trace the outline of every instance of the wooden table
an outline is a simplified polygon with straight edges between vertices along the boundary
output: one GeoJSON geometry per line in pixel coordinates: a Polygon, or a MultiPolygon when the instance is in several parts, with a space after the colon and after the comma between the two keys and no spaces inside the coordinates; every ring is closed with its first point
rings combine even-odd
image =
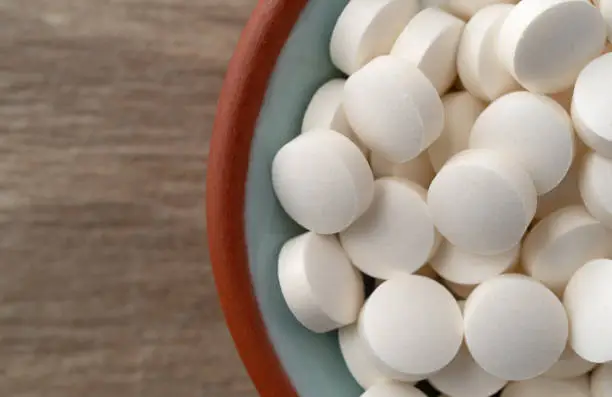
{"type": "Polygon", "coordinates": [[[2,0],[0,4],[0,391],[1,397],[252,397],[257,396],[236,354],[220,313],[211,277],[206,244],[206,227],[203,215],[204,176],[212,119],[226,64],[255,0],[2,0]]]}

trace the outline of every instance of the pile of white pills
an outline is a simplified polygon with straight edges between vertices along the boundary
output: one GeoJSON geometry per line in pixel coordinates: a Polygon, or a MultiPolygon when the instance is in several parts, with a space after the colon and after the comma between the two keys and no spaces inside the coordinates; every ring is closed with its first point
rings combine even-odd
{"type": "Polygon", "coordinates": [[[286,242],[278,254],[278,279],[287,306],[301,324],[314,333],[335,332],[348,370],[365,391],[361,397],[424,397],[423,381],[446,397],[612,397],[612,52],[612,0],[360,0],[350,0],[338,20],[330,40],[330,59],[346,76],[329,81],[316,89],[304,113],[300,134],[278,151],[271,165],[273,187],[282,209],[306,231],[286,242]],[[374,291],[366,291],[365,281],[370,280],[374,291]]]}

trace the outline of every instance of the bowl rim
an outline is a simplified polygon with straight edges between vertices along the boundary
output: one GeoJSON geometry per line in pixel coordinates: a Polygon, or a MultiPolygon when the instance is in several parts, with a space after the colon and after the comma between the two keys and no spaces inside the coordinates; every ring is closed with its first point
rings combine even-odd
{"type": "Polygon", "coordinates": [[[279,396],[288,397],[298,397],[270,341],[253,291],[248,261],[245,231],[245,196],[251,144],[260,110],[278,57],[308,0],[259,0],[242,33],[229,65],[219,99],[210,145],[206,181],[206,220],[210,258],[217,291],[226,322],[240,356],[259,394],[265,397],[279,396]]]}

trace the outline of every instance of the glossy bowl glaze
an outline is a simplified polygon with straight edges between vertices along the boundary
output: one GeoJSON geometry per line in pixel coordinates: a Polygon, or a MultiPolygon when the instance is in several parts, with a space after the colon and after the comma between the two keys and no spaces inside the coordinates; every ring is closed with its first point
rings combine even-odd
{"type": "Polygon", "coordinates": [[[341,75],[331,64],[328,52],[330,36],[336,20],[348,0],[261,0],[243,33],[227,74],[218,107],[207,170],[207,229],[214,274],[223,310],[230,330],[242,359],[260,394],[264,397],[357,397],[363,392],[352,378],[342,359],[337,342],[337,334],[316,335],[303,328],[292,316],[282,298],[277,277],[277,257],[280,247],[288,239],[302,230],[287,217],[274,197],[270,173],[271,162],[278,149],[300,132],[301,121],[308,102],[317,87],[331,78],[341,75]]]}

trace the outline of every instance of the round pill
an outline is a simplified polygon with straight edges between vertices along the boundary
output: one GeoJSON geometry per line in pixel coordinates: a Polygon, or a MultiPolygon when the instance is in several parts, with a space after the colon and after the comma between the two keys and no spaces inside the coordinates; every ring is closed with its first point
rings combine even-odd
{"type": "Polygon", "coordinates": [[[463,337],[462,315],[459,306],[453,297],[442,285],[428,278],[414,275],[401,275],[385,282],[377,288],[366,302],[361,313],[358,324],[360,333],[375,356],[386,366],[396,371],[408,374],[430,374],[441,369],[450,363],[457,353],[461,345],[463,337]]]}
{"type": "Polygon", "coordinates": [[[586,264],[575,273],[568,284],[564,294],[564,304],[570,320],[570,342],[573,349],[579,356],[588,361],[595,363],[604,363],[612,360],[612,307],[610,303],[612,299],[612,261],[607,259],[597,259],[586,264]]]}
{"type": "Polygon", "coordinates": [[[381,368],[377,365],[377,361],[370,351],[358,332],[358,326],[355,324],[343,328],[339,330],[338,334],[340,349],[344,359],[350,372],[359,385],[365,389],[367,389],[383,381],[393,379],[400,380],[406,382],[416,382],[426,378],[423,376],[413,376],[391,371],[386,368],[381,368]]]}
{"type": "Polygon", "coordinates": [[[456,296],[463,299],[467,299],[468,297],[473,291],[477,286],[476,284],[472,285],[466,285],[455,283],[446,280],[442,281],[449,291],[450,291],[456,296]]]}
{"type": "Polygon", "coordinates": [[[547,97],[523,91],[508,94],[491,103],[480,115],[473,126],[470,138],[470,147],[496,150],[521,163],[530,174],[539,194],[547,193],[559,184],[567,174],[574,157],[574,136],[571,118],[559,104],[547,97]]]}
{"type": "Polygon", "coordinates": [[[583,386],[585,379],[564,380],[554,379],[543,377],[512,383],[505,388],[500,397],[542,397],[546,396],[563,397],[590,397],[589,389],[583,386]]]}
{"type": "Polygon", "coordinates": [[[603,17],[606,23],[607,29],[608,39],[611,44],[612,42],[612,0],[599,0],[599,7],[603,17]]]}
{"type": "Polygon", "coordinates": [[[585,155],[588,151],[586,147],[581,140],[576,139],[575,154],[573,162],[565,178],[552,190],[543,195],[538,198],[538,205],[535,217],[537,219],[542,219],[552,213],[562,208],[574,205],[581,205],[583,204],[578,185],[579,176],[579,172],[585,155]]]}
{"type": "Polygon", "coordinates": [[[560,296],[573,274],[588,261],[606,256],[609,250],[609,236],[607,231],[601,223],[594,218],[581,206],[570,206],[557,211],[538,222],[532,230],[528,232],[523,245],[522,258],[522,265],[530,276],[540,281],[560,296]]]}
{"type": "Polygon", "coordinates": [[[535,213],[537,202],[537,195],[534,185],[527,172],[519,165],[491,150],[480,149],[464,151],[453,157],[439,172],[430,185],[428,196],[429,211],[439,232],[452,244],[468,252],[484,255],[493,255],[508,251],[518,245],[535,213]]]}
{"type": "Polygon", "coordinates": [[[471,253],[454,246],[447,241],[443,241],[436,253],[430,261],[432,268],[443,278],[454,283],[466,285],[471,285],[478,284],[488,279],[503,273],[513,266],[517,262],[520,251],[520,244],[505,252],[495,255],[480,255],[471,253]]]}
{"type": "MultiPolygon", "coordinates": [[[[438,275],[429,264],[426,264],[426,265],[422,267],[418,270],[412,274],[417,275],[429,278],[433,280],[438,280],[439,276],[438,275]]],[[[380,286],[382,283],[386,281],[387,280],[380,279],[376,279],[375,283],[376,287],[380,286]]]]}
{"type": "Polygon", "coordinates": [[[331,60],[337,68],[349,75],[355,72],[377,56],[388,54],[397,38],[406,25],[419,10],[419,5],[417,1],[394,0],[351,0],[346,6],[338,19],[331,36],[330,49],[331,60]]]}
{"type": "Polygon", "coordinates": [[[396,41],[391,51],[391,55],[403,58],[420,69],[436,88],[440,95],[444,94],[452,85],[457,76],[456,63],[457,50],[465,22],[458,18],[438,8],[426,8],[421,11],[409,22],[396,41]]]}
{"type": "Polygon", "coordinates": [[[352,127],[361,140],[372,150],[378,152],[392,162],[401,163],[414,159],[441,135],[444,124],[444,109],[440,98],[435,88],[420,70],[402,59],[390,56],[383,56],[375,59],[349,77],[345,85],[344,106],[347,117],[352,127]]]}
{"type": "Polygon", "coordinates": [[[278,273],[281,290],[289,308],[299,322],[311,331],[319,333],[327,332],[355,322],[364,301],[363,282],[361,274],[354,269],[335,237],[318,235],[311,232],[307,232],[286,242],[280,250],[278,265],[278,273]]]}
{"type": "Polygon", "coordinates": [[[414,182],[425,188],[429,186],[435,174],[426,152],[423,153],[414,159],[403,163],[394,163],[388,160],[383,156],[373,151],[370,155],[370,164],[375,178],[390,177],[396,177],[406,179],[414,182]]]}
{"type": "Polygon", "coordinates": [[[517,381],[533,378],[546,372],[557,362],[565,348],[568,337],[568,319],[562,304],[556,296],[542,284],[526,276],[514,274],[498,276],[479,285],[469,296],[465,305],[464,320],[466,343],[476,362],[489,373],[502,379],[517,381]]]}
{"type": "Polygon", "coordinates": [[[578,134],[585,144],[602,156],[612,158],[612,115],[609,109],[609,105],[612,101],[612,53],[607,53],[594,60],[583,69],[577,79],[574,91],[571,114],[578,134]]]}
{"type": "Polygon", "coordinates": [[[468,22],[465,27],[458,50],[457,61],[458,74],[466,90],[482,100],[491,101],[507,93],[519,89],[519,85],[498,59],[496,48],[497,37],[503,22],[514,6],[507,4],[495,4],[479,10],[468,22]]]}
{"type": "Polygon", "coordinates": [[[597,8],[587,1],[581,0],[523,0],[516,5],[504,22],[499,33],[499,40],[497,46],[500,59],[507,69],[521,85],[530,91],[540,93],[553,93],[563,91],[571,87],[582,68],[601,53],[604,47],[606,38],[606,27],[603,19],[597,8]]]}
{"type": "Polygon", "coordinates": [[[391,381],[376,384],[361,395],[361,397],[427,397],[423,392],[417,389],[413,386],[409,384],[391,381]]]}
{"type": "Polygon", "coordinates": [[[413,182],[396,178],[383,178],[376,181],[374,199],[367,211],[354,223],[339,234],[342,245],[355,266],[367,275],[381,279],[388,279],[399,274],[411,274],[423,266],[438,248],[440,238],[434,226],[427,207],[425,189],[413,182]]]}
{"type": "Polygon", "coordinates": [[[445,123],[443,131],[440,137],[429,147],[428,152],[429,157],[435,171],[439,171],[449,158],[463,150],[468,148],[470,132],[476,119],[485,108],[485,103],[465,91],[446,94],[442,99],[445,115],[445,123]]]}
{"type": "Polygon", "coordinates": [[[612,185],[610,182],[612,179],[612,159],[609,159],[592,152],[585,156],[581,166],[579,177],[579,188],[581,196],[587,209],[591,215],[604,224],[607,228],[612,228],[612,185]]]}
{"type": "Polygon", "coordinates": [[[302,124],[302,133],[321,129],[332,130],[341,133],[350,139],[366,154],[367,149],[355,134],[346,119],[342,103],[345,81],[344,79],[333,79],[323,85],[316,91],[309,104],[305,113],[302,124]]]}
{"type": "Polygon", "coordinates": [[[282,207],[292,219],[305,228],[320,234],[334,234],[344,229],[365,212],[372,200],[374,193],[374,180],[368,162],[356,145],[343,135],[327,130],[319,130],[300,135],[282,147],[275,156],[272,165],[272,179],[274,191],[282,207]]]}
{"type": "Polygon", "coordinates": [[[594,363],[588,362],[577,355],[570,346],[566,347],[566,348],[558,362],[554,364],[552,368],[546,372],[543,376],[558,379],[569,379],[578,377],[584,375],[593,369],[597,365],[594,363]]]}
{"type": "Polygon", "coordinates": [[[467,1],[463,0],[447,0],[448,4],[444,8],[450,12],[466,20],[468,20],[474,16],[477,12],[486,7],[491,5],[498,4],[516,4],[519,0],[471,0],[467,1]]]}
{"type": "Polygon", "coordinates": [[[608,363],[602,365],[595,370],[592,375],[590,384],[591,388],[592,397],[607,397],[612,396],[612,363],[608,363]]]}
{"type": "Polygon", "coordinates": [[[463,345],[457,355],[449,365],[428,378],[429,382],[439,391],[453,397],[491,396],[499,391],[508,383],[507,381],[496,377],[488,373],[477,364],[472,357],[468,349],[463,345]]]}

